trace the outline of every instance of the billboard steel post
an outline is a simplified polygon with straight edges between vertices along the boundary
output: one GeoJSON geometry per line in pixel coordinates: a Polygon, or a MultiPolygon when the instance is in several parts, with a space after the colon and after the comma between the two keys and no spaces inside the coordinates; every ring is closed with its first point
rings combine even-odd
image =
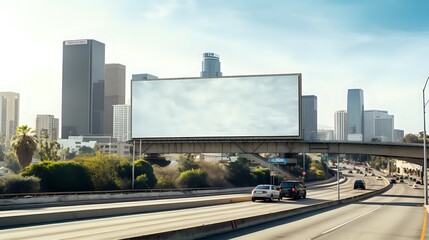
{"type": "Polygon", "coordinates": [[[339,162],[339,157],[337,153],[337,188],[338,196],[338,200],[340,200],[340,190],[339,177],[340,173],[339,162]]]}
{"type": "Polygon", "coordinates": [[[133,141],[133,150],[132,165],[132,189],[134,189],[134,182],[135,168],[134,164],[135,158],[135,141],[133,141]]]}
{"type": "Polygon", "coordinates": [[[424,123],[423,140],[424,157],[423,162],[423,170],[424,174],[423,178],[424,188],[424,204],[427,205],[428,205],[428,192],[427,187],[428,189],[427,174],[427,160],[426,133],[426,111],[425,111],[427,103],[425,99],[425,89],[429,79],[429,77],[428,77],[425,83],[423,90],[423,121],[424,123]]]}

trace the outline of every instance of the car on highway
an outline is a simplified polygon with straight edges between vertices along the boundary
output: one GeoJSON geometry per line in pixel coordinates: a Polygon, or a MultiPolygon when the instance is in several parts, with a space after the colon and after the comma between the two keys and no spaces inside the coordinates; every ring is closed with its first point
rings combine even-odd
{"type": "Polygon", "coordinates": [[[376,176],[375,173],[372,173],[371,176],[376,176]]]}
{"type": "Polygon", "coordinates": [[[395,178],[392,178],[390,181],[391,184],[396,184],[397,182],[395,178]]]}
{"type": "Polygon", "coordinates": [[[360,179],[356,180],[355,179],[354,185],[354,189],[360,188],[361,189],[365,190],[366,188],[366,184],[364,180],[358,180],[360,179]]]}
{"type": "Polygon", "coordinates": [[[284,197],[288,197],[296,199],[299,198],[306,198],[306,187],[302,182],[298,181],[294,181],[288,180],[290,181],[282,181],[279,186],[280,195],[280,199],[282,199],[284,197]]]}
{"type": "Polygon", "coordinates": [[[353,171],[351,170],[349,170],[348,173],[353,173],[353,171]]]}
{"type": "Polygon", "coordinates": [[[416,184],[418,184],[422,185],[422,181],[418,180],[416,180],[416,184]]]}
{"type": "Polygon", "coordinates": [[[377,176],[376,179],[377,180],[382,180],[381,176],[377,176]]]}
{"type": "Polygon", "coordinates": [[[270,185],[262,184],[255,187],[252,191],[251,195],[251,199],[254,203],[257,200],[268,200],[272,201],[276,198],[279,202],[281,200],[279,191],[277,187],[272,185],[270,185]]]}

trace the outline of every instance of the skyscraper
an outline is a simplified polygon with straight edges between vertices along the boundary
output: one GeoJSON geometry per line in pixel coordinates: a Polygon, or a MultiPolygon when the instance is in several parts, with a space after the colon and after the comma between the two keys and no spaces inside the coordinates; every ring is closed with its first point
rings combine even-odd
{"type": "Polygon", "coordinates": [[[36,120],[36,135],[40,138],[45,138],[45,135],[47,135],[47,139],[52,140],[58,140],[59,126],[59,119],[54,117],[53,115],[49,115],[46,114],[42,115],[37,115],[36,120]]]}
{"type": "Polygon", "coordinates": [[[302,131],[304,141],[307,140],[313,141],[317,140],[317,97],[313,95],[309,95],[307,96],[302,96],[302,127],[303,133],[302,131]]]}
{"type": "Polygon", "coordinates": [[[72,40],[63,42],[63,62],[62,85],[62,115],[61,119],[62,137],[63,139],[69,136],[90,135],[98,135],[103,134],[104,126],[104,96],[105,52],[105,44],[94,40],[85,40],[72,40]]]}
{"type": "Polygon", "coordinates": [[[131,139],[131,106],[126,104],[121,104],[123,105],[114,105],[113,108],[113,137],[117,139],[118,142],[126,142],[126,141],[131,139]]]}
{"type": "Polygon", "coordinates": [[[219,59],[219,55],[214,53],[204,53],[203,55],[202,70],[200,76],[203,77],[221,77],[222,75],[220,63],[219,59]]]}
{"type": "Polygon", "coordinates": [[[104,95],[105,93],[104,100],[104,135],[113,135],[113,105],[121,104],[125,104],[125,84],[126,66],[119,64],[105,64],[105,88],[104,95]]]}
{"type": "Polygon", "coordinates": [[[348,125],[348,134],[347,141],[363,141],[364,137],[364,105],[363,90],[359,89],[349,89],[348,92],[347,103],[348,125]]]}
{"type": "Polygon", "coordinates": [[[348,131],[347,122],[347,112],[343,110],[339,111],[336,111],[334,115],[334,122],[335,140],[343,141],[347,140],[347,129],[348,131]]]}
{"type": "Polygon", "coordinates": [[[389,115],[387,111],[379,110],[364,110],[364,124],[365,128],[364,133],[364,141],[372,141],[376,139],[383,142],[387,141],[391,142],[394,138],[393,134],[394,128],[394,115],[389,115]]]}
{"type": "Polygon", "coordinates": [[[8,142],[15,133],[17,128],[19,125],[19,110],[20,94],[13,92],[0,92],[0,135],[5,138],[5,141],[8,142]]]}

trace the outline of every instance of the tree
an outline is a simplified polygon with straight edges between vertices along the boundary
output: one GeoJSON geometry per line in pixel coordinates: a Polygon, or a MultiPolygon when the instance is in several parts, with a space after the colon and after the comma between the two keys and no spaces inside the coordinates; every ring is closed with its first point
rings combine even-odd
{"type": "Polygon", "coordinates": [[[200,168],[198,164],[194,161],[194,157],[190,154],[186,154],[188,155],[180,156],[179,159],[179,171],[182,172],[194,169],[198,169],[200,168]]]}
{"type": "Polygon", "coordinates": [[[50,141],[46,139],[42,139],[38,141],[38,154],[40,158],[41,161],[48,160],[60,160],[61,155],[61,145],[56,141],[50,141]]]}
{"type": "Polygon", "coordinates": [[[234,186],[241,187],[254,185],[254,183],[256,180],[256,176],[251,174],[250,168],[249,165],[250,161],[244,158],[239,157],[236,162],[229,162],[226,167],[227,173],[227,177],[228,181],[232,183],[234,186]]]}
{"type": "Polygon", "coordinates": [[[408,143],[422,143],[423,140],[418,137],[417,135],[409,133],[408,135],[407,133],[403,139],[403,142],[408,143]]]}
{"type": "Polygon", "coordinates": [[[17,158],[16,154],[12,151],[11,151],[5,155],[4,162],[4,166],[8,168],[14,172],[14,173],[18,173],[20,170],[20,166],[18,161],[17,158]]]}
{"type": "Polygon", "coordinates": [[[78,155],[94,156],[95,156],[95,150],[93,148],[85,146],[82,146],[78,151],[78,155]]]}
{"type": "Polygon", "coordinates": [[[32,160],[33,154],[35,153],[37,146],[37,138],[35,135],[35,131],[26,125],[23,125],[19,126],[15,134],[12,138],[11,141],[11,145],[15,151],[18,158],[19,163],[22,169],[28,166],[29,166],[32,160]]]}

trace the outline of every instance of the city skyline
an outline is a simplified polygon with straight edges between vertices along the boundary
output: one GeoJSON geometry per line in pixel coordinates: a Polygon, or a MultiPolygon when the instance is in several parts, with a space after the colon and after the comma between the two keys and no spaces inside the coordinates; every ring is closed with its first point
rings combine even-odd
{"type": "Polygon", "coordinates": [[[62,42],[69,39],[95,39],[106,44],[106,63],[119,63],[127,66],[126,85],[126,104],[130,99],[129,93],[131,74],[152,73],[162,78],[175,77],[198,77],[201,70],[201,53],[214,52],[222,56],[222,72],[224,76],[260,74],[303,73],[303,95],[316,95],[318,99],[318,123],[333,128],[333,113],[347,107],[347,89],[359,88],[365,92],[365,109],[385,109],[395,116],[395,128],[404,129],[406,133],[418,133],[423,127],[421,91],[428,74],[426,61],[429,51],[428,15],[429,3],[424,2],[411,4],[405,1],[391,1],[348,3],[337,1],[284,3],[280,1],[270,5],[254,1],[203,1],[127,1],[118,3],[111,1],[76,1],[66,4],[43,1],[0,1],[0,24],[6,36],[0,40],[1,62],[4,67],[3,77],[0,81],[0,91],[21,93],[20,124],[28,124],[35,129],[36,114],[50,114],[61,118],[61,76],[62,42]],[[106,30],[99,26],[110,26],[106,30]],[[88,9],[97,9],[96,13],[88,9]],[[90,19],[98,19],[96,23],[90,19]]]}

